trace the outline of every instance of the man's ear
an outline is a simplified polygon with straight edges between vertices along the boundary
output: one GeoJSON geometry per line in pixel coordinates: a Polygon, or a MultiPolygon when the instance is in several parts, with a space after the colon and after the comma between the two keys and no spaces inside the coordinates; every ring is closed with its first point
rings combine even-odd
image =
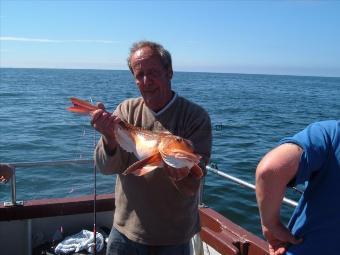
{"type": "Polygon", "coordinates": [[[173,73],[173,72],[172,68],[168,68],[167,73],[169,79],[172,79],[173,73]]]}

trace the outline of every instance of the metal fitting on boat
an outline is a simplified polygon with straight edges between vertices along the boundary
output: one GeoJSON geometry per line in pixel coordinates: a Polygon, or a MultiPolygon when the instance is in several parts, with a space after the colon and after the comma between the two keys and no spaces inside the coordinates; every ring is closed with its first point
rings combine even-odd
{"type": "Polygon", "coordinates": [[[10,178],[11,188],[11,201],[4,202],[4,206],[6,207],[13,206],[21,206],[25,203],[22,201],[16,201],[16,173],[15,168],[16,167],[12,166],[13,174],[12,172],[12,177],[10,178]]]}

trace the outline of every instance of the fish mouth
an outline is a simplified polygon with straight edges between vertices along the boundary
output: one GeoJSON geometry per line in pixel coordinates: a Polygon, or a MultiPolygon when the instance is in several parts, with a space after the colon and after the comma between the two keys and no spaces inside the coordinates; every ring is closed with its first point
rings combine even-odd
{"type": "Polygon", "coordinates": [[[192,161],[195,163],[198,163],[200,161],[201,157],[201,156],[194,153],[189,152],[182,150],[174,150],[169,153],[170,154],[162,153],[162,154],[168,157],[173,157],[178,159],[182,159],[192,161]]]}

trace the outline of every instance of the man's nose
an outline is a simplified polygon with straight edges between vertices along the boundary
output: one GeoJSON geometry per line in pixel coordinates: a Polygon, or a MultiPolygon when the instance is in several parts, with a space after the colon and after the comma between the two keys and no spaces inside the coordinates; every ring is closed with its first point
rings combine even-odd
{"type": "Polygon", "coordinates": [[[152,85],[152,77],[151,79],[150,75],[146,74],[143,76],[143,84],[146,86],[152,85]]]}

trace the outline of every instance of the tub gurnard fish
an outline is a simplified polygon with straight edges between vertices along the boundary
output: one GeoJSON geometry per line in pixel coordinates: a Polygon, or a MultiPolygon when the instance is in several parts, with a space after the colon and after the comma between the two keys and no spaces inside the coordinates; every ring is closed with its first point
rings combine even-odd
{"type": "MultiPolygon", "coordinates": [[[[139,161],[136,162],[126,169],[123,174],[133,174],[137,176],[142,176],[160,167],[164,167],[167,165],[180,171],[176,173],[176,176],[169,176],[175,179],[180,179],[186,176],[188,172],[188,169],[193,176],[198,179],[203,176],[203,172],[198,164],[201,158],[201,156],[195,153],[192,142],[186,139],[174,135],[169,132],[156,132],[142,129],[129,124],[121,120],[119,123],[114,125],[113,131],[117,142],[125,151],[133,153],[139,161]]],[[[100,108],[84,100],[73,97],[71,99],[73,106],[67,108],[69,111],[82,114],[91,114],[100,108]]]]}

